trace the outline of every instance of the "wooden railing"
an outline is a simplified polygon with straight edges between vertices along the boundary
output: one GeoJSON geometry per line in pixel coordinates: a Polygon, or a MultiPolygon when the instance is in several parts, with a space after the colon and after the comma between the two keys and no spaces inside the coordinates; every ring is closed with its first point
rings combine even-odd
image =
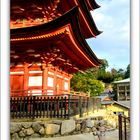
{"type": "Polygon", "coordinates": [[[68,118],[71,116],[80,114],[80,118],[84,113],[88,113],[89,105],[89,97],[85,96],[74,95],[68,94],[63,95],[49,96],[37,96],[13,97],[10,98],[10,107],[11,115],[10,113],[11,118],[34,118],[68,118]]]}
{"type": "Polygon", "coordinates": [[[130,140],[130,117],[126,117],[120,114],[118,117],[118,120],[119,124],[118,122],[119,126],[119,140],[130,140]]]}
{"type": "MultiPolygon", "coordinates": [[[[58,94],[54,94],[57,92],[51,89],[46,89],[38,88],[40,89],[35,89],[21,90],[11,90],[10,93],[11,97],[19,97],[23,96],[21,97],[25,96],[29,96],[44,95],[52,95],[50,94],[56,95],[60,95],[58,94]],[[48,92],[48,90],[52,90],[54,92],[48,92]],[[34,93],[33,91],[35,91],[35,90],[39,92],[34,93]]],[[[88,94],[83,92],[71,91],[70,92],[63,90],[59,90],[59,94],[60,93],[65,95],[66,94],[78,95],[83,96],[88,96],[88,94]]]]}

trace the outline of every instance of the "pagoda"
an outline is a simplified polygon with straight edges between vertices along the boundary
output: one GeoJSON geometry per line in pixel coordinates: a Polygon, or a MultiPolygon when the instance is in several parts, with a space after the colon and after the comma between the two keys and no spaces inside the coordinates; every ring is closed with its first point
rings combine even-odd
{"type": "Polygon", "coordinates": [[[82,72],[87,69],[93,67],[100,66],[101,62],[96,56],[87,43],[86,39],[91,37],[95,37],[101,33],[97,28],[95,23],[89,11],[101,7],[93,0],[39,0],[11,0],[10,11],[10,92],[11,96],[30,96],[45,95],[49,95],[70,94],[70,80],[74,72],[82,72]]]}

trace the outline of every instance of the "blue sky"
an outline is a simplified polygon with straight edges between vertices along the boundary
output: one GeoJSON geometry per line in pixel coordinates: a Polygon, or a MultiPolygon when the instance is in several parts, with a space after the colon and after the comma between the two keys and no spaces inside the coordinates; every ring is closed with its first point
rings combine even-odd
{"type": "Polygon", "coordinates": [[[121,68],[126,69],[127,66],[130,62],[130,1],[128,0],[96,0],[96,1],[101,7],[91,12],[91,13],[96,24],[96,25],[100,31],[103,31],[103,33],[94,38],[87,39],[87,41],[90,46],[95,53],[98,58],[107,60],[109,64],[109,66],[107,70],[111,70],[109,69],[114,68],[118,69],[121,68]]]}

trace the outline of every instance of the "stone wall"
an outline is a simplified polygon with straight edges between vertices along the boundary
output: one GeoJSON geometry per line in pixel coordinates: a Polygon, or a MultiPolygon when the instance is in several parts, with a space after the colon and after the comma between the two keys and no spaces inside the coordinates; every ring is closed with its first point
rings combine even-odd
{"type": "Polygon", "coordinates": [[[26,122],[11,122],[10,127],[10,134],[11,140],[27,140],[30,138],[48,137],[52,137],[59,136],[76,134],[83,133],[88,133],[93,132],[91,133],[96,134],[97,129],[99,122],[103,126],[107,125],[106,121],[102,120],[96,120],[92,118],[86,118],[84,119],[80,119],[76,120],[72,119],[68,120],[56,120],[44,121],[26,122]]]}

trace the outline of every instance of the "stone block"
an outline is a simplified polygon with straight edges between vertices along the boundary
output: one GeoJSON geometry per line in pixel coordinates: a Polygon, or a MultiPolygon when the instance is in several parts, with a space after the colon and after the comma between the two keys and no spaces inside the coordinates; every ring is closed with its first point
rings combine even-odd
{"type": "Polygon", "coordinates": [[[61,125],[62,123],[62,121],[60,120],[53,120],[52,123],[55,124],[61,125]]]}
{"type": "Polygon", "coordinates": [[[40,138],[41,137],[40,134],[36,133],[35,133],[31,135],[31,138],[40,138]]]}
{"type": "Polygon", "coordinates": [[[45,131],[46,135],[52,135],[57,134],[60,130],[60,125],[52,124],[46,124],[45,127],[46,125],[45,131]]]}
{"type": "Polygon", "coordinates": [[[11,123],[10,126],[10,133],[12,134],[20,131],[22,128],[21,124],[17,123],[11,123]]]}
{"type": "Polygon", "coordinates": [[[70,133],[75,130],[76,124],[75,126],[75,121],[73,120],[66,120],[62,122],[61,127],[61,135],[63,135],[69,133],[70,133]]]}
{"type": "Polygon", "coordinates": [[[32,127],[35,132],[39,132],[39,131],[42,127],[39,123],[35,122],[32,124],[32,127]]]}
{"type": "Polygon", "coordinates": [[[12,140],[19,140],[20,138],[18,134],[19,133],[14,133],[12,136],[12,140]]]}
{"type": "Polygon", "coordinates": [[[26,122],[22,123],[22,125],[24,128],[28,128],[31,127],[32,123],[30,122],[26,122]]]}
{"type": "Polygon", "coordinates": [[[18,133],[20,137],[25,137],[26,135],[24,132],[24,130],[22,130],[18,133]]]}
{"type": "Polygon", "coordinates": [[[45,134],[45,130],[43,126],[39,131],[40,134],[43,135],[45,134]]]}
{"type": "Polygon", "coordinates": [[[94,122],[92,120],[88,119],[87,121],[86,119],[86,127],[91,128],[94,126],[94,122]]]}
{"type": "Polygon", "coordinates": [[[27,128],[29,129],[24,129],[24,133],[28,136],[32,135],[34,132],[32,128],[27,128]]]}
{"type": "Polygon", "coordinates": [[[89,133],[90,132],[90,128],[85,128],[84,133],[89,133]]]}
{"type": "Polygon", "coordinates": [[[80,131],[81,129],[81,124],[77,124],[76,127],[76,131],[80,131]]]}

